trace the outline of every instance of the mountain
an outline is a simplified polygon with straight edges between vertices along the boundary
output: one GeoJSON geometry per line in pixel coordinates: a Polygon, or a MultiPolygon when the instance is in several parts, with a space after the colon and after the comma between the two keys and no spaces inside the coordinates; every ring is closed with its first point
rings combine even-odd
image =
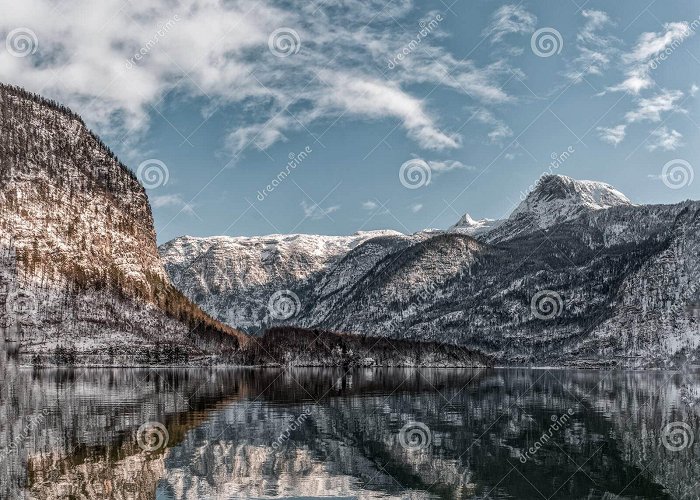
{"type": "Polygon", "coordinates": [[[610,185],[600,182],[584,180],[575,180],[569,177],[560,175],[545,175],[539,181],[535,188],[518,206],[508,218],[496,227],[489,227],[489,229],[498,229],[489,234],[488,241],[492,242],[505,240],[520,234],[524,234],[566,222],[577,218],[584,214],[619,206],[629,206],[633,205],[626,196],[610,185]]]}
{"type": "Polygon", "coordinates": [[[473,236],[489,232],[504,222],[503,220],[489,219],[488,218],[477,220],[474,219],[467,213],[459,219],[457,223],[450,228],[450,231],[455,232],[459,232],[473,236]]]}
{"type": "Polygon", "coordinates": [[[138,360],[180,362],[214,353],[236,352],[246,336],[234,329],[213,320],[173,287],[162,265],[156,246],[152,216],[145,190],[137,179],[97,137],[88,130],[81,119],[65,107],[14,87],[0,85],[0,325],[4,338],[19,346],[19,354],[38,362],[61,360],[98,363],[126,362],[138,360]]]}
{"type": "MultiPolygon", "coordinates": [[[[367,239],[319,270],[299,281],[286,281],[277,286],[295,294],[284,317],[274,323],[376,336],[450,343],[487,353],[503,363],[596,366],[674,366],[697,359],[700,336],[697,312],[700,276],[700,202],[686,202],[674,205],[635,205],[614,187],[599,182],[575,180],[564,176],[545,176],[506,220],[489,228],[464,218],[474,231],[423,232],[411,236],[387,235],[367,239]]],[[[261,298],[263,304],[275,286],[268,282],[261,298]]],[[[225,257],[230,262],[242,262],[242,256],[232,253],[225,257]]],[[[169,255],[160,249],[170,273],[169,255]]],[[[182,283],[171,273],[176,287],[182,283]]]]}
{"type": "MultiPolygon", "coordinates": [[[[276,319],[270,315],[269,302],[275,293],[298,289],[308,282],[315,282],[331,267],[338,266],[342,257],[369,240],[403,241],[411,238],[394,231],[357,232],[351,236],[319,236],[298,234],[255,237],[230,237],[222,236],[209,238],[181,237],[164,244],[159,250],[168,274],[179,289],[219,320],[253,332],[261,331],[276,319]]],[[[334,277],[342,283],[324,286],[343,286],[348,278],[341,272],[335,272],[334,277]]]]}

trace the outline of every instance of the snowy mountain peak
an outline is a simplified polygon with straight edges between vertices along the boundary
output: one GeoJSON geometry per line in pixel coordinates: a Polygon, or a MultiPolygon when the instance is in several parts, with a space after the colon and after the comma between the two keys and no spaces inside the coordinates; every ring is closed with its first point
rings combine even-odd
{"type": "Polygon", "coordinates": [[[585,180],[578,180],[562,175],[546,175],[541,178],[534,188],[503,223],[485,236],[487,242],[494,243],[573,220],[586,213],[622,206],[631,207],[635,205],[622,193],[610,185],[602,182],[585,180]]]}
{"type": "Polygon", "coordinates": [[[563,222],[579,216],[582,212],[606,209],[618,206],[632,206],[631,201],[622,193],[610,185],[602,182],[585,180],[576,180],[566,176],[558,175],[548,175],[541,178],[535,188],[514,211],[508,220],[521,219],[525,216],[531,219],[541,228],[547,227],[555,223],[563,222]]]}
{"type": "Polygon", "coordinates": [[[469,213],[465,213],[458,222],[457,225],[461,225],[466,227],[470,227],[476,225],[482,221],[478,221],[472,218],[469,213]]]}
{"type": "Polygon", "coordinates": [[[458,232],[474,236],[485,233],[493,229],[502,223],[502,220],[491,219],[487,218],[476,220],[466,213],[459,219],[457,223],[450,228],[450,232],[458,232]]]}
{"type": "Polygon", "coordinates": [[[591,210],[605,209],[622,205],[632,205],[631,201],[622,193],[610,185],[602,182],[585,180],[578,180],[562,175],[547,175],[542,177],[535,188],[527,197],[514,213],[543,204],[558,206],[562,208],[569,206],[573,208],[581,206],[591,210]]]}

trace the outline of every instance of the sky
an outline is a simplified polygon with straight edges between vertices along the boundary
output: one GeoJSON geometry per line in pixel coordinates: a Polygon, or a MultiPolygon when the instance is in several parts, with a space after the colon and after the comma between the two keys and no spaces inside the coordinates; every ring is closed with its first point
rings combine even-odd
{"type": "Polygon", "coordinates": [[[309,0],[305,1],[201,0],[135,2],[131,0],[73,1],[26,0],[4,5],[0,23],[0,79],[57,100],[73,108],[140,178],[148,190],[160,244],[180,235],[261,235],[274,233],[351,234],[359,230],[392,229],[406,233],[453,225],[466,211],[474,218],[502,218],[509,214],[545,172],[611,183],[636,203],[671,203],[700,198],[700,179],[694,179],[700,151],[700,37],[700,5],[695,1],[637,1],[555,0],[508,2],[489,0],[309,0]]]}

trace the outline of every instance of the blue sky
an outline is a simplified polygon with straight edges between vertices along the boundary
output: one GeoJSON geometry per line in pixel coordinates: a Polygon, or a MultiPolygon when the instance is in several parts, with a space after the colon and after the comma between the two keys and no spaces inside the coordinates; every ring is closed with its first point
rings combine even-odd
{"type": "Polygon", "coordinates": [[[0,21],[0,33],[7,41],[0,53],[1,79],[57,99],[75,108],[133,170],[139,171],[149,189],[160,243],[180,235],[249,235],[290,232],[336,234],[388,228],[406,232],[451,225],[466,211],[476,218],[506,216],[555,158],[565,158],[553,172],[612,183],[637,203],[667,203],[700,198],[700,180],[669,176],[691,173],[699,155],[700,41],[700,6],[694,1],[663,2],[567,0],[533,2],[329,0],[286,2],[190,0],[176,3],[160,0],[141,5],[120,0],[52,4],[45,0],[30,0],[13,5],[0,21]],[[288,172],[272,190],[266,188],[283,171],[288,172]],[[294,168],[286,167],[291,158],[300,159],[294,168]]]}

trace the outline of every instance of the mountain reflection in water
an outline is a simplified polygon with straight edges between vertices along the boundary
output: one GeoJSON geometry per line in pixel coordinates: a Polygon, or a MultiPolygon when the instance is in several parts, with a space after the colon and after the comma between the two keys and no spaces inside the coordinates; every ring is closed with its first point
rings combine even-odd
{"type": "Polygon", "coordinates": [[[369,498],[699,498],[700,490],[699,444],[686,444],[677,452],[663,444],[662,428],[679,421],[698,433],[698,377],[694,374],[522,369],[285,369],[104,369],[40,370],[20,369],[4,361],[0,427],[0,498],[53,499],[211,499],[319,496],[369,498]],[[137,434],[146,424],[152,433],[137,434]]]}

